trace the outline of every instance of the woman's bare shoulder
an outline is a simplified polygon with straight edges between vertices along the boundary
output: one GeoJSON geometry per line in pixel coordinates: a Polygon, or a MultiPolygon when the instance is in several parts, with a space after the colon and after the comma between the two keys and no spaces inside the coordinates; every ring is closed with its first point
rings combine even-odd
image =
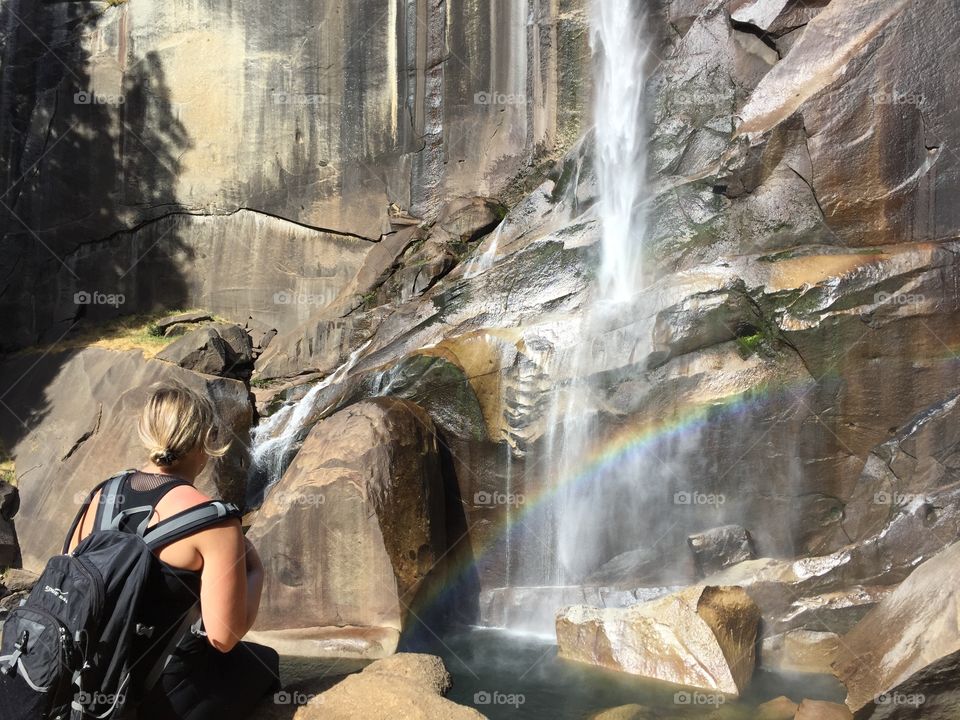
{"type": "MultiPolygon", "coordinates": [[[[211,498],[191,485],[179,485],[166,492],[160,502],[164,502],[172,512],[178,512],[211,500],[211,498]]],[[[170,511],[165,514],[172,514],[170,511]]]]}

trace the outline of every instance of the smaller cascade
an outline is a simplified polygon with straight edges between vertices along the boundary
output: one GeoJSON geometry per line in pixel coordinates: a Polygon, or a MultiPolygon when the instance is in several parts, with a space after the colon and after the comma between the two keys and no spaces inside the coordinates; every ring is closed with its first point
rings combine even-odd
{"type": "MultiPolygon", "coordinates": [[[[259,504],[271,486],[278,481],[289,464],[306,429],[305,423],[317,415],[315,411],[318,397],[324,389],[341,381],[356,365],[364,351],[372,343],[372,338],[351,353],[346,361],[325,378],[313,385],[300,400],[286,404],[251,429],[251,460],[250,487],[254,489],[248,498],[248,504],[259,504]]],[[[325,408],[319,414],[324,415],[330,408],[325,408]]]]}
{"type": "Polygon", "coordinates": [[[472,258],[467,265],[464,274],[464,279],[469,279],[477,276],[490,269],[495,264],[500,239],[505,222],[501,222],[497,226],[490,244],[486,250],[481,254],[472,258]]]}

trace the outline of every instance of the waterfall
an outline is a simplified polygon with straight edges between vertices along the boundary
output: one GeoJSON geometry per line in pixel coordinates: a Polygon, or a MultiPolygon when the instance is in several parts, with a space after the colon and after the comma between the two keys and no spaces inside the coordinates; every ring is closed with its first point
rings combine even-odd
{"type": "Polygon", "coordinates": [[[497,225],[496,229],[488,247],[484,252],[472,258],[468,263],[464,272],[464,279],[470,279],[487,271],[494,265],[496,260],[500,238],[505,224],[505,220],[497,225]]]}
{"type": "Polygon", "coordinates": [[[561,482],[556,513],[557,584],[579,583],[627,538],[612,535],[632,533],[611,525],[618,508],[633,506],[641,489],[626,463],[610,472],[583,479],[588,456],[600,440],[594,376],[606,366],[609,342],[596,339],[611,327],[625,327],[612,349],[615,353],[649,343],[649,336],[638,337],[638,326],[624,325],[625,316],[636,312],[635,296],[642,288],[643,241],[645,237],[646,143],[644,128],[643,75],[647,49],[643,42],[643,17],[638,8],[640,0],[595,0],[592,5],[590,41],[595,63],[594,136],[599,198],[600,236],[600,264],[591,304],[582,319],[581,343],[574,352],[574,383],[557,404],[549,446],[558,463],[548,470],[551,480],[561,482]]]}
{"type": "Polygon", "coordinates": [[[598,286],[598,300],[621,303],[628,300],[638,291],[642,273],[642,248],[645,231],[644,194],[646,175],[646,158],[643,113],[643,75],[647,54],[642,32],[643,18],[637,7],[640,0],[596,0],[592,3],[590,43],[595,60],[594,138],[599,189],[602,252],[598,286]]]}
{"type": "Polygon", "coordinates": [[[595,455],[608,440],[601,425],[606,383],[599,375],[610,367],[631,368],[632,358],[642,358],[650,348],[651,336],[639,294],[643,289],[643,245],[646,232],[646,144],[644,114],[644,67],[647,55],[639,0],[593,0],[590,41],[594,62],[594,151],[598,183],[599,263],[590,302],[581,319],[574,346],[561,353],[555,364],[569,380],[556,385],[551,401],[546,433],[534,463],[537,488],[546,499],[536,511],[527,515],[518,533],[522,539],[521,568],[512,576],[509,588],[489,594],[485,601],[507,605],[524,596],[523,606],[510,613],[510,627],[552,634],[554,612],[571,599],[590,595],[591,575],[613,558],[626,552],[643,552],[650,539],[641,519],[648,513],[650,487],[656,484],[650,458],[638,454],[609,465],[597,465],[595,455]]]}
{"type": "Polygon", "coordinates": [[[251,430],[251,468],[248,485],[247,505],[258,505],[273,484],[279,480],[295,453],[307,429],[306,424],[312,418],[324,415],[329,408],[324,408],[318,412],[316,406],[318,397],[324,389],[339,382],[355,366],[363,352],[371,344],[372,338],[352,352],[344,363],[322,380],[314,384],[303,397],[297,401],[285,404],[271,415],[263,420],[251,430]]]}

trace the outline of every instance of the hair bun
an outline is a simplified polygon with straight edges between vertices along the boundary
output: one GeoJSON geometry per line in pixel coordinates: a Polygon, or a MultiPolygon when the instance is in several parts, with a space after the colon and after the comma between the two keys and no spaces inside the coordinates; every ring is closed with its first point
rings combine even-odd
{"type": "Polygon", "coordinates": [[[161,465],[169,465],[173,463],[176,457],[172,450],[168,449],[164,449],[153,454],[153,459],[156,464],[161,465]]]}

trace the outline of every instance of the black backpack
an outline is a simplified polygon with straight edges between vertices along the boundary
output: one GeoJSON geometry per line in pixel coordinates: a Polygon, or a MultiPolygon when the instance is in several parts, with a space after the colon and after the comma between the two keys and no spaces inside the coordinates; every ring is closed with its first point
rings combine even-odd
{"type": "Polygon", "coordinates": [[[241,516],[236,506],[220,501],[210,501],[180,512],[146,529],[154,508],[142,506],[117,511],[120,490],[131,469],[108,478],[90,492],[67,534],[62,553],[51,558],[26,599],[5,620],[0,647],[0,720],[116,719],[129,717],[141,694],[154,685],[176,645],[200,614],[195,603],[175,629],[149,627],[137,622],[151,563],[158,562],[152,551],[229,517],[241,516]],[[103,489],[93,531],[67,555],[71,540],[96,491],[103,489]],[[139,667],[134,649],[155,634],[159,638],[171,632],[158,658],[151,668],[139,667]],[[133,532],[121,529],[121,523],[137,513],[145,515],[133,532]]]}

